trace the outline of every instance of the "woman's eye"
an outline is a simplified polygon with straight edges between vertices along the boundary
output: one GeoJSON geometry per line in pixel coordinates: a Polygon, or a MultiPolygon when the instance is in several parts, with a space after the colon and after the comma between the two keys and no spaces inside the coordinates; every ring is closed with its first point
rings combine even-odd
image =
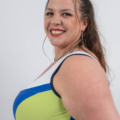
{"type": "Polygon", "coordinates": [[[50,16],[54,14],[50,12],[49,12],[45,14],[48,16],[50,16]]]}
{"type": "Polygon", "coordinates": [[[63,16],[73,16],[71,14],[67,13],[63,13],[63,16]]]}

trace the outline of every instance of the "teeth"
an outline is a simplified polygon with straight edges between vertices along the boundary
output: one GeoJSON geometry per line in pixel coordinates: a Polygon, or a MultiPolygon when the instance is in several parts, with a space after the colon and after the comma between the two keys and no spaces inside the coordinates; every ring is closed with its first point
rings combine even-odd
{"type": "Polygon", "coordinates": [[[62,34],[64,32],[62,31],[56,31],[52,30],[52,34],[62,34]]]}

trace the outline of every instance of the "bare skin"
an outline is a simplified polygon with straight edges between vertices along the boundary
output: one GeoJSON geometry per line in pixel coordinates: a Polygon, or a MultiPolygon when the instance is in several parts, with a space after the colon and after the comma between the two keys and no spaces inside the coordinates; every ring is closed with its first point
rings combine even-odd
{"type": "Polygon", "coordinates": [[[85,56],[75,56],[75,55],[66,59],[62,65],[61,66],[59,70],[55,75],[53,80],[53,84],[57,92],[58,92],[62,99],[64,105],[67,110],[75,120],[120,120],[119,114],[118,113],[115,107],[110,90],[109,89],[107,78],[105,73],[101,66],[95,60],[85,56]]]}

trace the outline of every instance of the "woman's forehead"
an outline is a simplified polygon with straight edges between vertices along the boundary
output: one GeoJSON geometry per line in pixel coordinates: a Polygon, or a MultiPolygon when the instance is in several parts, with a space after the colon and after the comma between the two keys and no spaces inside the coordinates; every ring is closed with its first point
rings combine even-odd
{"type": "Polygon", "coordinates": [[[74,4],[73,0],[50,0],[48,4],[47,8],[50,8],[54,10],[54,9],[56,10],[59,9],[57,10],[62,9],[70,9],[74,11],[74,4]]]}

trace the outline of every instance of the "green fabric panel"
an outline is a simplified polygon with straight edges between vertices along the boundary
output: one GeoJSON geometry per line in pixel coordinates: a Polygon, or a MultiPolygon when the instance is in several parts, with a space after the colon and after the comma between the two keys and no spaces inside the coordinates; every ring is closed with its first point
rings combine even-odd
{"type": "Polygon", "coordinates": [[[36,94],[28,98],[21,103],[18,107],[16,113],[16,120],[70,120],[70,116],[71,117],[69,113],[68,113],[63,105],[62,100],[54,94],[52,90],[48,91],[47,91],[40,93],[36,94]]]}

